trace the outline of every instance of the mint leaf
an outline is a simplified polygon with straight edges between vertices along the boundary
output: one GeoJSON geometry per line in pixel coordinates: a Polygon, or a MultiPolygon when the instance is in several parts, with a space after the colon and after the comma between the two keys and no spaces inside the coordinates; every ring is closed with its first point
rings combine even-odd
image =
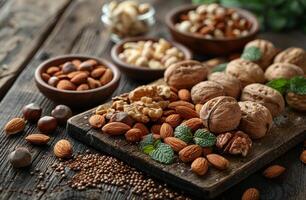
{"type": "Polygon", "coordinates": [[[290,81],[286,79],[282,78],[278,79],[276,79],[271,81],[266,84],[268,86],[278,91],[282,94],[286,94],[285,93],[288,89],[290,85],[290,81]]]}
{"type": "Polygon", "coordinates": [[[174,152],[170,146],[164,143],[159,143],[156,149],[150,153],[150,155],[152,159],[164,164],[171,164],[173,162],[174,158],[174,152]]]}
{"type": "Polygon", "coordinates": [[[147,145],[143,147],[142,151],[146,154],[148,155],[155,150],[154,146],[152,145],[147,145]]]}
{"type": "Polygon", "coordinates": [[[299,77],[294,77],[290,79],[290,86],[289,90],[294,93],[301,95],[306,95],[306,78],[301,76],[297,76],[299,77]]]}
{"type": "Polygon", "coordinates": [[[262,54],[259,48],[254,46],[249,47],[245,48],[241,56],[241,58],[242,58],[246,60],[253,61],[257,61],[261,59],[262,55],[262,54]]]}
{"type": "Polygon", "coordinates": [[[139,144],[139,149],[140,147],[141,151],[144,151],[144,147],[145,147],[149,145],[153,145],[154,140],[153,135],[154,134],[149,134],[145,136],[144,136],[142,140],[141,140],[139,144]]]}
{"type": "Polygon", "coordinates": [[[229,63],[223,63],[218,65],[217,65],[212,69],[212,73],[217,72],[221,72],[225,71],[228,64],[229,63]]]}
{"type": "Polygon", "coordinates": [[[215,145],[216,141],[216,136],[208,131],[207,129],[198,129],[195,133],[193,139],[195,143],[196,144],[202,147],[210,147],[215,145]]]}
{"type": "Polygon", "coordinates": [[[159,140],[154,141],[153,145],[155,148],[161,143],[161,139],[157,139],[159,140]]]}
{"type": "Polygon", "coordinates": [[[176,127],[174,132],[174,136],[178,138],[187,143],[189,143],[192,139],[193,137],[192,132],[190,128],[184,125],[179,125],[181,126],[176,127]]]}

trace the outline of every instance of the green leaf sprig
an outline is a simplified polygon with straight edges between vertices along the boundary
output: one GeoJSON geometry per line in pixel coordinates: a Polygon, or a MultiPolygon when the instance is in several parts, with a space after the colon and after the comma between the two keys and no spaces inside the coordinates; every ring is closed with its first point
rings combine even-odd
{"type": "Polygon", "coordinates": [[[171,164],[173,162],[174,158],[174,152],[172,148],[167,144],[163,143],[159,143],[156,148],[152,151],[151,151],[150,155],[152,159],[164,164],[171,164]]]}
{"type": "Polygon", "coordinates": [[[211,73],[217,72],[221,72],[225,71],[228,64],[228,62],[227,62],[225,63],[224,63],[217,65],[211,70],[213,72],[211,73]]]}
{"type": "Polygon", "coordinates": [[[193,139],[194,143],[202,147],[211,147],[215,145],[216,141],[216,136],[210,132],[206,129],[198,129],[195,133],[193,139]]]}
{"type": "Polygon", "coordinates": [[[282,78],[273,80],[267,83],[266,85],[278,91],[283,95],[289,92],[292,92],[296,94],[302,95],[306,95],[306,78],[301,76],[297,76],[288,80],[282,78]]]}
{"type": "Polygon", "coordinates": [[[175,128],[174,135],[177,139],[178,138],[187,143],[191,142],[193,137],[192,131],[189,127],[184,125],[180,125],[175,128]]]}
{"type": "Polygon", "coordinates": [[[254,46],[250,46],[250,47],[245,48],[241,56],[242,59],[248,60],[254,62],[252,61],[257,61],[261,59],[262,55],[262,53],[259,48],[254,46]]]}

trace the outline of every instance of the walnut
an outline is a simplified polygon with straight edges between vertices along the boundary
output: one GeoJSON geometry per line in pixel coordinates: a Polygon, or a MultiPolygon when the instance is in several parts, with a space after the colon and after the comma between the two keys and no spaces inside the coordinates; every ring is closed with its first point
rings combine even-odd
{"type": "Polygon", "coordinates": [[[292,47],[290,48],[288,48],[281,52],[275,57],[274,62],[290,63],[298,66],[303,69],[303,70],[306,74],[306,53],[302,48],[292,47]]]}
{"type": "Polygon", "coordinates": [[[241,117],[241,111],[237,101],[232,97],[225,96],[221,96],[212,99],[205,103],[202,108],[200,112],[200,117],[203,121],[203,123],[211,132],[216,133],[220,133],[230,131],[235,129],[238,127],[241,117]]]}
{"type": "Polygon", "coordinates": [[[136,101],[130,104],[128,104],[124,105],[124,112],[128,113],[128,115],[132,117],[135,121],[144,123],[148,123],[150,120],[155,121],[161,118],[163,113],[163,110],[158,102],[153,101],[153,99],[149,97],[143,97],[139,100],[141,101],[136,101]]]}
{"type": "Polygon", "coordinates": [[[253,61],[253,62],[257,64],[264,70],[273,62],[273,59],[277,51],[273,44],[267,40],[257,39],[246,44],[245,49],[251,47],[256,47],[260,50],[261,56],[259,60],[253,61]]]}
{"type": "Polygon", "coordinates": [[[199,82],[203,81],[207,78],[208,70],[207,66],[197,61],[190,60],[186,60],[186,61],[177,62],[166,69],[164,76],[165,82],[170,86],[172,86],[178,89],[189,89],[199,82]]]}
{"type": "Polygon", "coordinates": [[[288,92],[286,96],[286,100],[289,106],[297,110],[302,111],[306,111],[306,95],[294,94],[296,93],[288,92]]]}
{"type": "Polygon", "coordinates": [[[169,99],[171,95],[171,91],[169,86],[161,85],[144,85],[146,86],[141,86],[135,89],[129,93],[129,99],[131,102],[138,101],[143,97],[148,97],[152,98],[153,101],[161,101],[167,99],[169,99]]]}
{"type": "Polygon", "coordinates": [[[247,156],[250,151],[252,147],[252,141],[249,137],[248,135],[241,131],[236,131],[238,132],[231,133],[229,132],[223,133],[217,136],[216,145],[217,148],[224,153],[232,154],[233,155],[237,155],[241,154],[243,156],[247,156]]]}
{"type": "Polygon", "coordinates": [[[283,97],[278,91],[272,88],[262,84],[255,83],[247,86],[243,89],[241,97],[241,101],[251,101],[259,103],[266,107],[269,110],[273,117],[274,117],[280,114],[284,110],[285,104],[283,97]]]}
{"type": "Polygon", "coordinates": [[[238,102],[241,109],[242,115],[242,117],[238,129],[243,131],[249,135],[252,139],[258,139],[263,137],[267,134],[271,127],[273,121],[272,116],[270,112],[267,108],[260,104],[255,102],[247,101],[243,101],[245,102],[238,102]]]}
{"type": "Polygon", "coordinates": [[[256,64],[242,59],[235,59],[228,64],[226,70],[226,74],[232,75],[240,80],[242,88],[249,84],[254,83],[263,83],[265,82],[264,73],[262,69],[256,64]]]}
{"type": "Polygon", "coordinates": [[[127,104],[129,104],[129,97],[128,99],[129,93],[124,93],[120,95],[112,98],[112,104],[111,108],[115,109],[117,111],[123,111],[123,106],[127,104]]]}
{"type": "Polygon", "coordinates": [[[101,105],[96,108],[94,112],[95,114],[100,115],[106,114],[108,111],[108,110],[110,107],[111,106],[107,105],[103,104],[105,105],[101,105]]]}
{"type": "Polygon", "coordinates": [[[274,63],[267,68],[265,72],[265,78],[270,81],[271,80],[281,78],[289,79],[296,76],[304,75],[304,71],[299,67],[293,64],[287,63],[274,63]]]}
{"type": "Polygon", "coordinates": [[[192,87],[191,92],[191,97],[194,104],[203,104],[209,100],[219,96],[224,96],[225,94],[224,89],[222,85],[216,82],[210,81],[204,81],[202,82],[201,82],[192,87]]]}
{"type": "Polygon", "coordinates": [[[216,82],[220,84],[224,87],[224,91],[227,96],[230,96],[236,98],[240,95],[241,89],[241,85],[239,80],[235,77],[228,74],[226,74],[222,72],[216,72],[209,75],[208,80],[216,82]]]}

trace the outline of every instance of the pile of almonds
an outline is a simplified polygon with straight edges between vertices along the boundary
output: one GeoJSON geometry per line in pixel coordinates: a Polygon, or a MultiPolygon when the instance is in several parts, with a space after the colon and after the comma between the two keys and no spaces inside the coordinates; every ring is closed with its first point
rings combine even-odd
{"type": "Polygon", "coordinates": [[[51,86],[55,87],[62,90],[74,90],[79,91],[88,90],[100,87],[105,85],[111,81],[113,77],[113,73],[112,70],[96,60],[91,59],[83,61],[77,60],[79,59],[74,59],[74,60],[66,62],[57,66],[51,66],[46,69],[46,71],[41,74],[42,79],[51,86]]]}

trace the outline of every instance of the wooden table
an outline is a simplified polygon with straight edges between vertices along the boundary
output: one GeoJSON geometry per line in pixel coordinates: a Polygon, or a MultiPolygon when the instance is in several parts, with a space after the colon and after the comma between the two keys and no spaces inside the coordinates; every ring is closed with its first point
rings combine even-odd
{"type": "MultiPolygon", "coordinates": [[[[112,44],[107,33],[103,28],[100,20],[102,0],[45,0],[41,1],[33,0],[0,0],[0,96],[2,100],[0,104],[0,128],[10,119],[21,115],[21,108],[28,103],[35,102],[43,106],[45,114],[49,114],[55,104],[40,94],[34,84],[33,77],[35,68],[45,59],[58,55],[70,53],[78,53],[99,56],[110,59],[109,54],[112,44]]],[[[119,188],[111,186],[104,186],[111,189],[111,192],[102,192],[92,189],[80,192],[73,190],[67,186],[62,186],[58,191],[51,191],[54,185],[61,184],[61,182],[54,173],[48,175],[49,182],[46,191],[32,194],[31,196],[22,193],[22,190],[28,190],[36,187],[35,177],[29,173],[38,167],[42,173],[56,160],[52,153],[52,147],[58,139],[69,137],[64,131],[64,127],[60,127],[53,135],[52,141],[48,147],[35,147],[26,143],[23,136],[6,137],[2,130],[0,137],[0,176],[1,180],[0,187],[0,199],[115,199],[140,198],[130,194],[130,190],[119,194],[119,188]],[[17,170],[12,168],[8,161],[7,156],[15,146],[27,146],[33,153],[33,162],[30,168],[26,170],[17,170]]],[[[288,169],[283,176],[275,180],[267,180],[263,178],[260,171],[252,175],[236,186],[221,195],[219,199],[239,199],[246,188],[255,187],[260,190],[262,199],[305,199],[306,193],[306,180],[305,167],[298,158],[303,148],[302,143],[272,163],[284,165],[288,169]]],[[[299,32],[287,32],[282,34],[263,33],[261,37],[271,40],[279,47],[284,48],[291,46],[299,46],[306,49],[306,36],[299,32]]],[[[162,25],[164,16],[169,9],[186,2],[182,0],[169,0],[165,1],[151,0],[157,11],[157,31],[153,35],[169,37],[166,28],[162,25]]],[[[114,95],[128,91],[141,84],[122,76],[120,84],[114,95]]],[[[76,152],[84,152],[88,147],[71,138],[76,152]]],[[[29,134],[38,131],[34,125],[27,125],[25,133],[29,134]]]]}

